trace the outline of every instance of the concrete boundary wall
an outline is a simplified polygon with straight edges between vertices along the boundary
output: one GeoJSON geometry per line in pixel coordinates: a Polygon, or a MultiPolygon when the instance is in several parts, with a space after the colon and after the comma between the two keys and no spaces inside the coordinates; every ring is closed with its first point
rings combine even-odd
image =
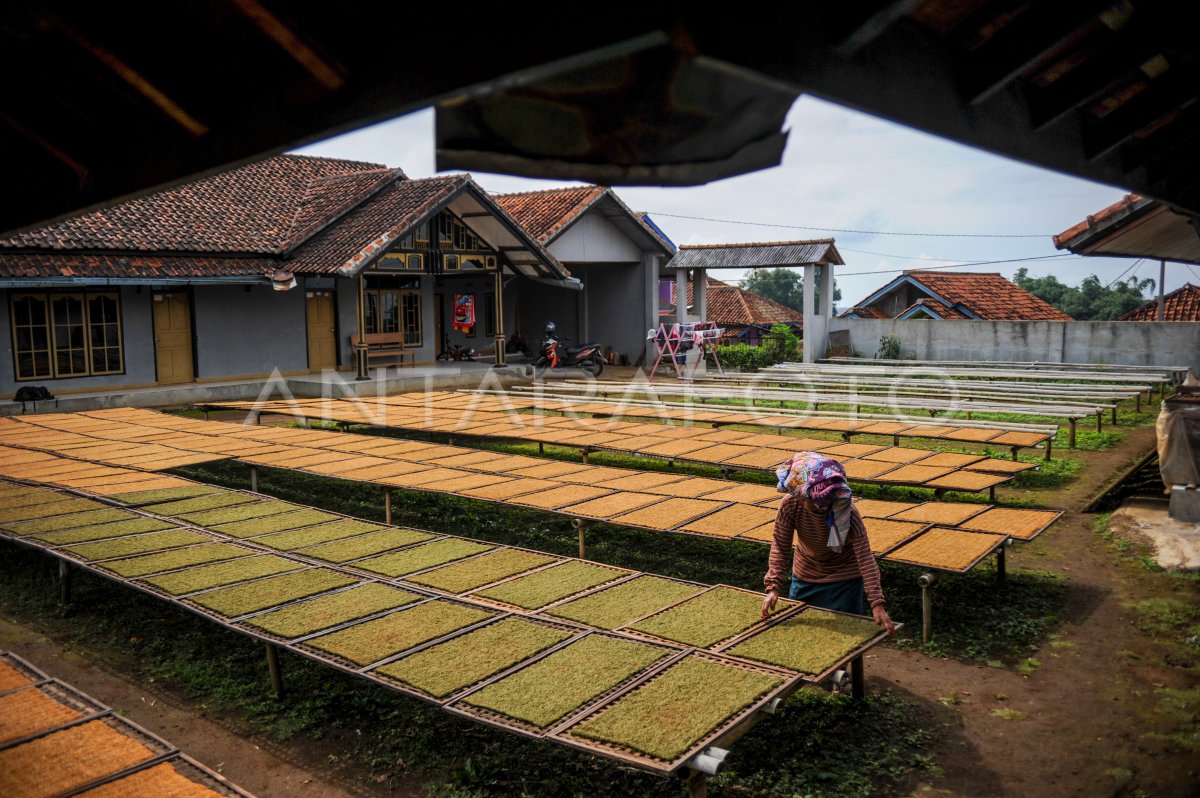
{"type": "Polygon", "coordinates": [[[1200,322],[1032,321],[960,321],[833,318],[829,324],[829,332],[845,330],[850,333],[852,348],[866,357],[875,356],[883,336],[894,335],[900,340],[901,357],[922,360],[1006,360],[1167,366],[1188,365],[1200,377],[1200,322]]]}

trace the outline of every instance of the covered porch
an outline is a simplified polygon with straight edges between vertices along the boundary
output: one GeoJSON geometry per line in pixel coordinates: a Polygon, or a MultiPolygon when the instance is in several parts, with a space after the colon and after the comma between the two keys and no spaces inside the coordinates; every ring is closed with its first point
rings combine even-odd
{"type": "Polygon", "coordinates": [[[845,265],[832,239],[802,241],[701,245],[683,245],[662,270],[660,280],[660,295],[674,296],[674,314],[663,320],[675,322],[708,321],[707,296],[707,271],[712,270],[742,270],[762,268],[803,268],[803,353],[805,362],[813,362],[826,353],[828,338],[828,320],[832,317],[834,286],[834,265],[845,265]],[[667,290],[673,278],[674,291],[667,290]],[[688,303],[689,293],[692,298],[690,309],[688,303]]]}

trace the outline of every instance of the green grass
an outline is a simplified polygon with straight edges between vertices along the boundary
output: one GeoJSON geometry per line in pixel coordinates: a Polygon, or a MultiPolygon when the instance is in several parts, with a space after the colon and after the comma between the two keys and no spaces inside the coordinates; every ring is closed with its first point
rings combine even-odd
{"type": "Polygon", "coordinates": [[[780,666],[803,673],[816,674],[824,672],[844,656],[880,632],[872,621],[838,615],[817,609],[808,609],[740,643],[726,652],[731,655],[780,666]]]}
{"type": "Polygon", "coordinates": [[[277,500],[258,501],[220,508],[179,514],[176,516],[191,523],[209,527],[217,525],[252,520],[280,514],[299,509],[303,509],[289,503],[277,500]]]}
{"type": "Polygon", "coordinates": [[[149,505],[145,507],[146,511],[165,516],[179,516],[183,514],[234,506],[259,500],[260,498],[251,494],[229,491],[223,491],[215,493],[208,494],[193,498],[149,505]]]}
{"type": "Polygon", "coordinates": [[[1125,605],[1136,613],[1138,627],[1166,649],[1167,659],[1171,664],[1183,668],[1197,668],[1200,664],[1200,607],[1195,603],[1193,595],[1187,594],[1183,598],[1169,597],[1160,597],[1141,600],[1125,605]]]}
{"type": "Polygon", "coordinates": [[[590,635],[551,654],[545,658],[471,694],[464,699],[465,703],[490,710],[544,729],[567,716],[571,712],[669,655],[669,651],[635,641],[598,635],[590,635]]]}
{"type": "Polygon", "coordinates": [[[1063,486],[1076,479],[1083,467],[1083,461],[1074,458],[1064,457],[1053,457],[1050,461],[1024,458],[1031,462],[1040,462],[1040,468],[1036,470],[1028,470],[1020,473],[1009,483],[1009,487],[1021,489],[1055,489],[1063,486]]]}
{"type": "Polygon", "coordinates": [[[607,742],[635,750],[662,761],[671,761],[687,751],[728,718],[783,682],[781,678],[724,665],[697,657],[689,657],[672,666],[649,682],[619,699],[601,713],[571,727],[568,732],[573,736],[607,742]]]}
{"type": "Polygon", "coordinates": [[[451,538],[431,542],[400,551],[363,560],[354,563],[355,567],[392,577],[397,577],[483,552],[495,547],[471,541],[451,538]]]}
{"type": "Polygon", "coordinates": [[[760,596],[726,588],[717,587],[660,613],[635,623],[628,628],[661,638],[703,648],[731,637],[760,622],[762,600],[760,596]]]}
{"type": "Polygon", "coordinates": [[[484,610],[440,600],[433,600],[407,609],[401,609],[386,616],[309,640],[307,645],[362,665],[377,661],[488,618],[495,614],[484,610]]]}
{"type": "Polygon", "coordinates": [[[615,629],[697,593],[703,588],[697,586],[678,582],[651,575],[642,575],[623,583],[566,603],[547,611],[548,615],[569,619],[603,629],[615,629]]]}
{"type": "Polygon", "coordinates": [[[177,568],[231,559],[246,554],[246,549],[226,543],[209,543],[170,551],[113,561],[104,564],[104,568],[125,577],[137,577],[177,568]]]}
{"type": "Polygon", "coordinates": [[[49,532],[118,521],[130,521],[141,517],[124,510],[108,508],[54,516],[9,525],[8,530],[19,536],[29,536],[49,532]]]}
{"type": "Polygon", "coordinates": [[[302,564],[273,555],[263,555],[241,558],[228,562],[205,565],[155,577],[149,577],[145,581],[173,595],[180,595],[215,587],[293,570],[299,569],[302,564]]]}
{"type": "Polygon", "coordinates": [[[362,585],[262,614],[249,619],[245,623],[288,639],[299,637],[335,626],[385,610],[400,607],[420,600],[423,596],[404,589],[376,583],[367,583],[362,585]]]}
{"type": "Polygon", "coordinates": [[[197,543],[209,542],[210,538],[200,533],[184,529],[174,529],[140,535],[117,538],[69,546],[64,549],[89,561],[128,556],[197,543]]]}
{"type": "Polygon", "coordinates": [[[172,523],[155,519],[137,518],[136,520],[122,521],[91,525],[33,535],[29,537],[53,545],[61,545],[86,542],[148,532],[165,530],[173,527],[172,523]]]}
{"type": "Polygon", "coordinates": [[[139,505],[159,503],[174,501],[220,492],[219,488],[207,485],[190,485],[181,487],[162,489],[137,491],[115,495],[111,498],[130,505],[139,505]]]}
{"type": "Polygon", "coordinates": [[[504,670],[570,637],[572,633],[521,618],[510,617],[423,650],[378,668],[377,672],[420,690],[436,698],[443,698],[504,670]]]}
{"type": "Polygon", "coordinates": [[[352,577],[322,568],[316,568],[308,570],[273,576],[250,583],[218,589],[196,596],[191,601],[226,617],[234,617],[254,612],[352,584],[357,580],[352,577]]]}
{"type": "Polygon", "coordinates": [[[321,523],[337,521],[339,516],[313,509],[298,509],[293,511],[261,518],[218,525],[211,527],[216,531],[235,537],[245,538],[301,528],[321,523]]]}
{"type": "Polygon", "coordinates": [[[993,564],[986,563],[965,574],[940,579],[933,588],[934,618],[932,639],[928,644],[921,644],[921,592],[916,582],[914,569],[886,563],[880,563],[889,613],[894,619],[906,621],[905,628],[897,632],[895,642],[903,648],[918,649],[928,654],[976,662],[1002,661],[1012,664],[1026,657],[1046,642],[1058,626],[1066,604],[1066,586],[1062,577],[1056,572],[1009,568],[1005,582],[997,582],[993,564]]]}
{"type": "Polygon", "coordinates": [[[552,556],[539,554],[516,549],[503,548],[493,551],[474,558],[435,569],[409,578],[410,582],[452,593],[461,593],[552,562],[556,559],[552,556]]]}
{"type": "Polygon", "coordinates": [[[341,563],[432,539],[432,534],[405,528],[389,528],[385,527],[373,533],[339,540],[298,550],[296,553],[330,562],[341,563]]]}
{"type": "Polygon", "coordinates": [[[377,525],[353,519],[341,519],[328,523],[281,532],[255,538],[253,542],[279,550],[293,550],[385,529],[377,525]]]}
{"type": "Polygon", "coordinates": [[[579,561],[570,561],[565,563],[479,591],[477,595],[527,609],[536,609],[573,594],[599,585],[625,575],[621,572],[591,563],[579,561]]]}

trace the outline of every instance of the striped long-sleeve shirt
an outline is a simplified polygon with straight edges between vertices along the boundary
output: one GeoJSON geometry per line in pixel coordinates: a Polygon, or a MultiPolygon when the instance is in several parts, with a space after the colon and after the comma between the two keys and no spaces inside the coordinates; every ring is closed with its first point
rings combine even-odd
{"type": "Polygon", "coordinates": [[[873,607],[884,603],[878,567],[871,550],[862,518],[856,507],[851,511],[851,528],[841,552],[834,552],[826,544],[830,532],[823,513],[814,513],[807,510],[800,499],[790,496],[782,503],[777,514],[767,573],[764,579],[765,587],[786,596],[792,573],[802,581],[813,583],[828,583],[848,580],[862,576],[869,604],[873,607]],[[795,535],[795,544],[793,548],[793,531],[795,535]]]}

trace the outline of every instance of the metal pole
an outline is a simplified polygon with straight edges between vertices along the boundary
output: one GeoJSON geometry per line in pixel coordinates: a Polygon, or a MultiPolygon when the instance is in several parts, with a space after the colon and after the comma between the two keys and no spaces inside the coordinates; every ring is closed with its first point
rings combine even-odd
{"type": "Polygon", "coordinates": [[[280,669],[278,661],[276,646],[270,643],[266,643],[266,654],[272,689],[277,698],[281,697],[282,693],[282,682],[280,669]]]}
{"type": "Polygon", "coordinates": [[[391,489],[384,489],[384,499],[385,521],[386,525],[393,525],[392,493],[391,489]]]}
{"type": "Polygon", "coordinates": [[[252,466],[250,470],[250,488],[251,492],[258,493],[258,474],[257,467],[252,466]]]}
{"type": "Polygon", "coordinates": [[[919,577],[917,581],[921,589],[922,601],[922,644],[928,644],[931,638],[932,614],[932,588],[936,581],[936,575],[930,571],[919,577]]]}
{"type": "Polygon", "coordinates": [[[586,559],[586,548],[585,531],[586,523],[584,519],[580,518],[573,518],[571,522],[572,526],[576,528],[578,532],[578,545],[579,559],[586,559]]]}
{"type": "Polygon", "coordinates": [[[71,570],[66,560],[59,559],[58,564],[59,590],[59,603],[64,606],[69,606],[71,602],[71,570]]]}
{"type": "Polygon", "coordinates": [[[1160,259],[1160,271],[1158,285],[1157,312],[1156,317],[1156,321],[1163,321],[1165,316],[1165,300],[1164,293],[1165,271],[1165,259],[1160,259]]]}
{"type": "Polygon", "coordinates": [[[850,661],[852,689],[852,697],[859,700],[865,696],[865,680],[863,656],[861,654],[850,661]]]}

